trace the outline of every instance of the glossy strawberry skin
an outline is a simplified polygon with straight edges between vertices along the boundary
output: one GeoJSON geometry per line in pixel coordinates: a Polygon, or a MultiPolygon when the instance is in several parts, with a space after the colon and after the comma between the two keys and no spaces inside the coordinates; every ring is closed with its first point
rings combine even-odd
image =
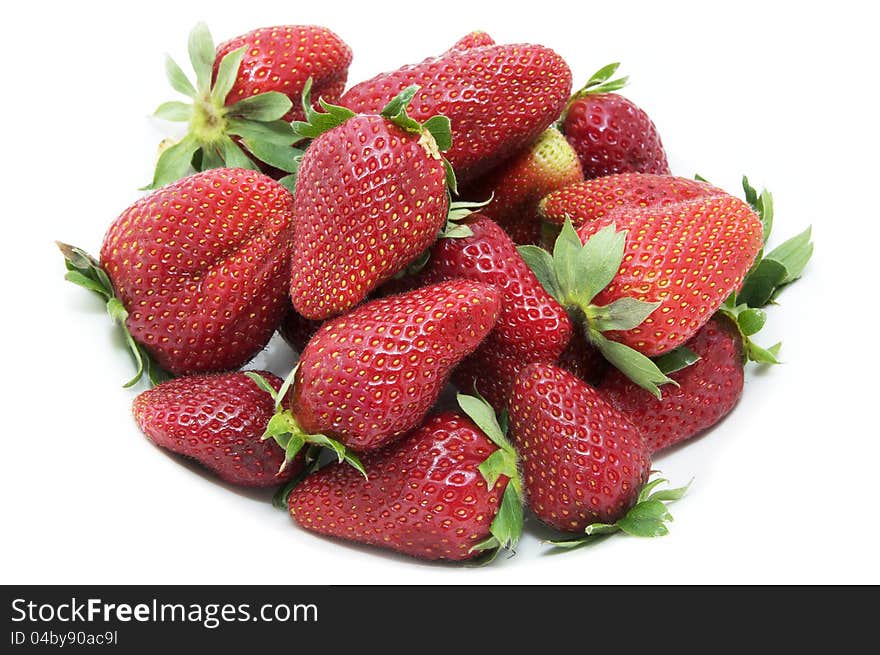
{"type": "Polygon", "coordinates": [[[616,370],[611,370],[598,389],[612,404],[626,414],[640,430],[652,453],[691,438],[717,423],[733,409],[742,393],[744,380],[744,360],[742,339],[736,327],[725,317],[716,315],[684,345],[701,357],[696,363],[669,375],[679,386],[663,385],[661,400],[637,386],[616,370]]]}
{"type": "MultiPolygon", "coordinates": [[[[593,299],[593,304],[602,306],[624,297],[662,304],[639,326],[627,331],[608,331],[605,336],[628,346],[648,356],[660,355],[684,343],[708,320],[730,293],[739,288],[763,243],[763,229],[759,218],[745,202],[724,193],[717,195],[708,195],[670,204],[619,210],[584,223],[576,230],[582,241],[586,241],[602,228],[613,224],[617,230],[627,230],[623,263],[609,285],[593,299]]],[[[585,196],[573,195],[567,207],[573,213],[588,214],[585,196]]],[[[556,205],[561,214],[566,208],[556,205]]],[[[546,212],[548,202],[541,209],[546,212]]]]}
{"type": "Polygon", "coordinates": [[[304,119],[300,98],[308,77],[313,78],[312,95],[317,109],[319,97],[334,104],[344,90],[353,52],[336,34],[324,27],[312,25],[285,25],[257,29],[218,45],[214,68],[215,77],[221,60],[227,54],[242,47],[246,48],[236,80],[226,99],[227,106],[257,94],[273,91],[281,92],[289,97],[294,106],[283,118],[288,121],[304,119]]]}
{"type": "Polygon", "coordinates": [[[402,269],[431,245],[446,219],[448,208],[445,169],[440,157],[430,155],[419,141],[420,135],[406,132],[378,115],[358,115],[316,138],[307,150],[299,171],[294,203],[295,214],[290,293],[294,308],[308,319],[328,318],[345,312],[365,298],[373,289],[402,269]]]}
{"type": "Polygon", "coordinates": [[[466,280],[455,280],[366,303],[350,313],[327,322],[318,330],[302,352],[291,404],[291,411],[305,432],[324,434],[357,451],[374,450],[398,438],[417,425],[435,402],[455,365],[474,350],[494,326],[501,308],[501,294],[492,286],[466,280]]]}
{"type": "Polygon", "coordinates": [[[564,60],[550,49],[538,45],[519,44],[515,45],[492,45],[450,50],[443,55],[381,75],[352,87],[340,98],[340,104],[359,112],[377,112],[400,91],[413,84],[422,87],[412,101],[409,113],[415,120],[423,121],[437,113],[450,117],[452,125],[452,148],[445,153],[462,184],[475,178],[532,142],[560,116],[571,90],[571,72],[564,60]]]}
{"type": "Polygon", "coordinates": [[[510,432],[520,457],[527,504],[540,520],[557,529],[568,532],[582,532],[591,522],[614,523],[636,502],[638,493],[647,481],[650,469],[649,452],[638,430],[623,413],[602,398],[597,391],[570,373],[554,365],[534,364],[522,370],[513,387],[510,405],[510,432]]]}
{"type": "Polygon", "coordinates": [[[476,214],[466,222],[473,234],[465,238],[441,239],[435,245],[422,276],[427,283],[462,278],[493,285],[502,293],[502,308],[495,327],[477,350],[460,364],[452,379],[463,392],[470,393],[476,388],[498,410],[506,405],[509,391],[518,371],[529,362],[555,362],[566,346],[572,334],[572,323],[560,304],[546,292],[517,251],[514,242],[497,224],[485,217],[476,214]]]}
{"type": "MultiPolygon", "coordinates": [[[[274,400],[242,372],[176,378],[165,382],[140,394],[133,403],[133,414],[141,430],[160,447],[196,460],[223,480],[236,485],[251,487],[266,487],[285,483],[304,467],[304,456],[296,457],[279,475],[279,470],[284,461],[284,451],[272,440],[262,441],[261,437],[274,411],[274,400]]],[[[271,373],[258,371],[277,391],[283,382],[271,373]]]]}
{"type": "Polygon", "coordinates": [[[542,133],[534,143],[508,161],[493,170],[462,191],[462,197],[482,201],[492,198],[491,202],[480,210],[504,228],[516,244],[537,244],[540,240],[540,222],[537,217],[538,202],[552,192],[583,180],[583,173],[576,154],[558,130],[551,128],[542,133]]]}
{"type": "Polygon", "coordinates": [[[602,177],[568,185],[546,196],[539,204],[539,213],[542,220],[561,225],[567,216],[576,228],[588,221],[605,218],[620,213],[625,213],[634,209],[666,207],[693,199],[727,194],[722,190],[707,183],[691,179],[664,175],[625,173],[602,177]]]}
{"type": "Polygon", "coordinates": [[[477,467],[498,448],[468,419],[451,411],[428,416],[423,424],[394,444],[362,457],[368,480],[350,466],[333,464],[309,476],[289,496],[289,508],[292,518],[305,529],[322,534],[393,550],[426,560],[467,560],[480,554],[469,550],[490,536],[489,528],[498,510],[508,479],[502,475],[490,491],[477,467]]]}
{"type": "Polygon", "coordinates": [[[164,370],[179,375],[235,369],[250,360],[268,341],[286,311],[293,198],[286,189],[264,174],[242,169],[214,169],[178,180],[138,200],[120,215],[107,232],[101,251],[101,262],[128,314],[126,324],[134,339],[145,346],[164,370]]]}
{"type": "Polygon", "coordinates": [[[581,161],[585,178],[590,179],[618,173],[641,173],[670,174],[666,153],[656,127],[646,113],[631,101],[615,93],[587,94],[574,101],[569,108],[563,123],[563,131],[581,161]]]}

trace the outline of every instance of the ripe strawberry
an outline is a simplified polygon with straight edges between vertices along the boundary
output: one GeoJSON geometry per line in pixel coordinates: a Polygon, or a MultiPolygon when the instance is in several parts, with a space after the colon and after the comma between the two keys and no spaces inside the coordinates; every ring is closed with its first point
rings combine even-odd
{"type": "MultiPolygon", "coordinates": [[[[762,309],[784,286],[798,279],[812,252],[809,229],[766,255],[760,255],[736,296],[728,298],[717,313],[686,344],[658,360],[658,364],[677,384],[664,387],[663,399],[658,399],[635,386],[617,371],[611,371],[600,386],[600,391],[638,426],[652,451],[657,451],[693,437],[716,423],[733,409],[743,391],[744,364],[749,360],[766,364],[776,363],[780,343],[766,350],[752,342],[751,337],[763,327],[766,317],[762,309]]],[[[762,220],[766,242],[772,227],[772,198],[766,190],[759,196],[744,177],[743,182],[747,198],[762,220]]]]}
{"type": "Polygon", "coordinates": [[[633,383],[618,371],[612,369],[599,387],[600,392],[639,428],[651,453],[657,451],[694,436],[716,423],[733,409],[742,393],[744,378],[744,358],[742,338],[734,324],[722,315],[709,320],[684,346],[699,357],[697,361],[675,372],[667,372],[677,385],[664,385],[662,398],[658,399],[633,383]]]}
{"type": "Polygon", "coordinates": [[[576,228],[589,221],[610,218],[618,214],[625,214],[634,210],[648,208],[663,208],[689,200],[711,196],[728,195],[724,191],[702,181],[664,175],[626,173],[617,175],[611,175],[568,185],[544,197],[539,204],[538,213],[542,220],[561,225],[567,216],[576,228]]]}
{"type": "Polygon", "coordinates": [[[257,29],[218,45],[213,70],[214,79],[218,76],[220,63],[225,56],[241,48],[245,48],[237,76],[226,98],[227,105],[270,91],[280,91],[292,101],[292,108],[282,119],[286,121],[303,120],[305,116],[298,103],[307,80],[312,79],[312,93],[330,103],[336,102],[344,89],[352,56],[351,48],[334,33],[325,27],[313,25],[284,25],[257,29]]]}
{"type": "Polygon", "coordinates": [[[264,347],[280,322],[287,306],[286,285],[288,279],[293,200],[290,192],[269,177],[253,171],[238,169],[215,169],[184,178],[138,200],[120,215],[107,232],[102,246],[100,264],[80,250],[59,243],[66,258],[69,280],[99,293],[107,301],[110,314],[116,322],[125,324],[127,340],[139,366],[136,382],[152,355],[160,367],[175,375],[227,370],[240,367],[264,347]]]}
{"type": "Polygon", "coordinates": [[[287,344],[294,350],[299,353],[303,350],[318,328],[322,325],[323,321],[316,321],[304,318],[295,311],[291,309],[284,318],[278,330],[280,334],[287,344]]]}
{"type": "Polygon", "coordinates": [[[446,154],[460,181],[469,181],[495,166],[536,139],[561,113],[571,89],[571,72],[564,60],[552,50],[538,45],[520,44],[515,45],[490,45],[451,50],[442,55],[380,75],[352,87],[340,98],[340,104],[360,112],[376,112],[400,91],[414,83],[422,88],[413,100],[412,115],[418,120],[424,120],[438,113],[451,118],[454,145],[446,154]]]}
{"type": "Polygon", "coordinates": [[[374,450],[400,437],[419,423],[437,399],[455,365],[474,350],[494,326],[501,308],[501,294],[492,286],[466,280],[454,280],[366,303],[345,315],[326,322],[319,328],[301,354],[289,401],[270,431],[290,434],[326,435],[357,451],[374,450]]]}
{"type": "Polygon", "coordinates": [[[340,107],[325,104],[326,114],[307,109],[308,122],[294,124],[300,135],[314,139],[302,159],[295,191],[294,209],[295,219],[290,294],[295,309],[307,319],[323,319],[345,312],[365,298],[376,287],[407,266],[433,242],[446,220],[449,207],[445,163],[439,152],[449,147],[449,121],[437,115],[422,125],[407,117],[405,107],[416,91],[413,86],[382,109],[382,115],[356,115],[340,107]]]}
{"type": "Polygon", "coordinates": [[[516,156],[490,172],[462,191],[462,196],[479,200],[492,198],[491,202],[480,210],[505,229],[517,244],[538,244],[542,227],[536,217],[538,204],[543,197],[552,192],[582,180],[583,173],[576,154],[558,130],[548,129],[540,135],[536,141],[516,156]]]}
{"type": "MultiPolygon", "coordinates": [[[[638,384],[660,397],[657,385],[671,381],[647,358],[669,352],[693,336],[735,289],[739,288],[762,246],[762,222],[745,202],[708,186],[696,190],[709,194],[675,202],[669,196],[650,206],[634,206],[637,201],[601,215],[597,207],[606,204],[604,182],[593,189],[584,183],[556,192],[542,202],[541,213],[565,224],[555,244],[553,257],[535,246],[524,246],[519,250],[544,285],[571,314],[580,317],[588,340],[613,364],[638,384]],[[575,233],[570,217],[581,217],[582,224],[575,233]]],[[[624,180],[626,189],[637,188],[631,175],[624,180]]],[[[655,188],[680,193],[680,187],[660,185],[655,188]]],[[[666,195],[650,191],[655,200],[666,195]]]]}
{"type": "Polygon", "coordinates": [[[519,370],[530,362],[555,362],[565,348],[572,335],[571,322],[562,306],[545,290],[519,254],[513,241],[499,226],[487,218],[475,214],[464,223],[473,233],[468,237],[439,240],[432,249],[427,265],[421,277],[427,282],[463,278],[494,285],[502,294],[502,309],[495,327],[477,350],[460,364],[453,376],[454,381],[464,392],[473,391],[474,387],[498,410],[506,405],[510,388],[519,370]]]}
{"type": "Polygon", "coordinates": [[[490,550],[515,547],[522,528],[521,490],[516,467],[516,455],[488,407],[476,398],[459,397],[463,408],[481,412],[473,421],[460,413],[448,411],[430,416],[418,427],[399,441],[383,449],[363,456],[366,480],[347,467],[331,465],[308,477],[290,493],[288,503],[290,514],[305,529],[322,534],[394,550],[422,559],[459,561],[474,558],[490,550]]]}
{"type": "Polygon", "coordinates": [[[592,386],[598,386],[606,375],[610,367],[608,362],[597,348],[592,345],[586,339],[575,337],[570,340],[566,348],[559,357],[556,363],[561,368],[565,369],[592,386]]]}
{"type": "Polygon", "coordinates": [[[620,64],[611,64],[598,71],[581,90],[574,94],[561,118],[561,127],[569,142],[577,153],[582,165],[585,178],[590,179],[618,173],[643,173],[670,174],[666,155],[657,128],[646,113],[631,101],[613,92],[626,85],[627,78],[609,81],[620,64]]]}
{"type": "MultiPolygon", "coordinates": [[[[637,428],[594,389],[570,373],[550,364],[532,364],[522,370],[514,385],[509,407],[511,437],[520,456],[526,503],[540,520],[561,531],[599,534],[619,529],[641,536],[654,536],[667,533],[664,523],[670,517],[661,499],[672,500],[672,492],[665,492],[660,498],[648,496],[645,490],[650,471],[650,454],[637,428]]],[[[675,490],[676,498],[685,490],[675,490]]]]}
{"type": "MultiPolygon", "coordinates": [[[[160,447],[196,460],[224,480],[233,484],[254,487],[272,486],[284,483],[302,470],[305,462],[304,453],[283,469],[285,453],[276,442],[260,439],[275,410],[273,400],[242,372],[221,374],[184,377],[167,381],[140,394],[133,403],[133,414],[141,430],[160,447]]],[[[267,372],[259,372],[277,392],[282,383],[281,379],[267,372]]]]}
{"type": "Polygon", "coordinates": [[[154,189],[187,175],[194,167],[196,171],[222,167],[262,168],[271,172],[291,173],[297,170],[297,158],[302,152],[291,147],[296,138],[289,121],[303,116],[292,100],[298,100],[307,80],[312,79],[314,89],[334,101],[344,87],[351,58],[351,49],[327,28],[315,26],[279,26],[259,29],[225,42],[216,51],[208,28],[200,22],[190,34],[189,53],[196,80],[194,85],[172,59],[166,59],[166,71],[172,87],[192,100],[192,104],[174,101],[161,104],[154,115],[165,120],[189,122],[188,132],[182,140],[162,149],[150,188],[154,189]]]}
{"type": "Polygon", "coordinates": [[[448,50],[440,57],[448,55],[464,50],[474,48],[495,45],[495,42],[489,34],[485,32],[477,30],[469,33],[460,39],[448,50]]]}

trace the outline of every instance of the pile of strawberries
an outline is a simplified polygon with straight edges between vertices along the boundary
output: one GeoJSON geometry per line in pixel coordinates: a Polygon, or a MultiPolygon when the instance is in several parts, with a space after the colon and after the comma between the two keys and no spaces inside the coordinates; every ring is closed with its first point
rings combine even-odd
{"type": "Polygon", "coordinates": [[[658,131],[645,112],[620,95],[615,63],[600,70],[573,96],[570,67],[554,50],[532,44],[498,45],[483,31],[469,34],[444,53],[345,89],[352,51],[335,33],[318,26],[283,26],[255,30],[215,47],[206,26],[198,25],[189,40],[194,82],[169,58],[165,64],[172,87],[192,101],[161,104],[158,117],[189,123],[185,138],[163,144],[149,194],[132,203],[108,229],[98,259],[62,243],[69,280],[101,295],[124,334],[138,369],[129,386],[146,374],[153,386],[134,399],[133,416],[144,433],[162,448],[193,458],[231,485],[280,487],[276,496],[303,529],[432,559],[467,560],[514,548],[522,530],[524,507],[561,533],[557,546],[571,547],[616,530],[643,537],[666,534],[667,503],[683,496],[683,489],[658,489],[650,466],[653,453],[698,435],[731,411],[742,393],[745,363],[776,363],[779,345],[765,349],[752,342],[778,292],[800,276],[812,252],[809,229],[765,254],[773,216],[771,194],[756,192],[744,178],[745,201],[699,179],[672,177],[658,131]],[[264,371],[239,371],[278,331],[299,354],[299,363],[284,380],[264,371]]]}

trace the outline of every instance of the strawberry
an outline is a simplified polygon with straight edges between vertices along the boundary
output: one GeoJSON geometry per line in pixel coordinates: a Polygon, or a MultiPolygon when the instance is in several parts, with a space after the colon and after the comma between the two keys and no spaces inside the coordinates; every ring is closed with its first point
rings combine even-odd
{"type": "Polygon", "coordinates": [[[593,386],[600,384],[610,368],[608,362],[597,348],[590,344],[588,340],[581,338],[572,338],[556,362],[558,366],[572,373],[582,380],[593,386]]]}
{"type": "Polygon", "coordinates": [[[663,208],[689,200],[711,196],[728,195],[724,191],[703,181],[665,175],[626,173],[602,177],[568,185],[542,198],[538,207],[538,214],[542,220],[560,225],[568,218],[576,228],[594,219],[604,219],[643,208],[663,208]]]}
{"type": "Polygon", "coordinates": [[[506,405],[509,391],[518,371],[530,362],[555,362],[571,338],[572,325],[564,309],[543,287],[518,253],[512,240],[499,226],[487,218],[475,214],[464,223],[472,233],[467,237],[439,240],[432,249],[427,265],[420,277],[425,281],[433,282],[458,278],[464,278],[494,285],[502,295],[502,309],[494,329],[476,351],[461,363],[452,378],[463,391],[471,391],[475,388],[499,410],[506,405]]]}
{"type": "Polygon", "coordinates": [[[646,113],[631,101],[613,92],[625,86],[627,79],[610,80],[620,64],[615,63],[605,67],[592,76],[585,86],[573,95],[560,120],[561,128],[569,142],[577,153],[583,168],[585,178],[590,179],[618,173],[643,173],[670,174],[666,155],[657,128],[646,113]]]}
{"type": "Polygon", "coordinates": [[[415,84],[422,87],[413,100],[412,117],[423,121],[437,113],[452,119],[453,144],[447,156],[459,179],[464,182],[472,180],[531,143],[557,119],[564,107],[571,89],[571,72],[564,60],[552,50],[539,45],[519,44],[515,45],[489,45],[453,49],[440,56],[375,77],[352,87],[340,98],[340,104],[358,112],[376,112],[403,89],[415,84]]]}
{"type": "Polygon", "coordinates": [[[192,83],[173,60],[166,58],[166,71],[170,84],[175,90],[191,99],[191,104],[178,101],[165,102],[156,109],[155,116],[168,121],[188,122],[188,131],[180,141],[165,139],[160,146],[160,154],[151,184],[147,188],[156,189],[191,173],[220,167],[261,168],[268,172],[293,173],[301,151],[292,147],[297,138],[286,116],[299,116],[289,95],[298,97],[308,77],[313,76],[328,94],[339,93],[344,85],[351,56],[350,48],[325,28],[286,26],[258,30],[224,43],[216,53],[210,32],[204,23],[198,23],[189,36],[189,53],[196,80],[192,83]]]}
{"type": "Polygon", "coordinates": [[[479,47],[495,45],[495,42],[489,34],[485,32],[477,30],[469,33],[457,41],[451,48],[441,55],[441,57],[449,55],[461,51],[479,47]]]}
{"type": "Polygon", "coordinates": [[[292,376],[293,386],[290,397],[270,427],[269,434],[310,435],[325,435],[356,451],[375,450],[395,440],[417,425],[437,399],[455,365],[478,346],[495,324],[501,307],[500,293],[492,286],[467,280],[456,280],[365,303],[346,315],[324,322],[301,353],[298,367],[292,376]]]}
{"type": "Polygon", "coordinates": [[[463,191],[463,196],[476,199],[487,199],[491,197],[491,202],[480,210],[504,228],[516,243],[523,244],[539,243],[540,237],[540,223],[536,218],[538,203],[547,194],[582,180],[583,173],[576,154],[558,130],[548,129],[540,135],[536,141],[519,154],[482,177],[463,191]]]}
{"type": "MultiPolygon", "coordinates": [[[[570,373],[550,364],[532,364],[522,370],[513,386],[509,408],[511,437],[520,456],[526,504],[541,521],[563,532],[584,532],[589,536],[619,530],[640,536],[654,536],[666,533],[665,521],[671,518],[661,500],[672,500],[683,495],[684,489],[662,492],[660,497],[648,495],[655,483],[648,484],[650,469],[650,454],[638,430],[625,415],[603,399],[597,391],[570,373]]],[[[575,545],[579,541],[559,545],[575,545]]]]}
{"type": "Polygon", "coordinates": [[[107,302],[108,311],[116,323],[124,323],[127,341],[139,366],[132,385],[154,358],[161,368],[175,375],[229,370],[243,365],[264,347],[279,324],[287,306],[286,282],[289,278],[289,249],[293,216],[293,197],[284,187],[262,173],[240,169],[213,169],[184,178],[136,201],[118,217],[105,235],[99,263],[79,249],[59,243],[66,260],[69,280],[99,293],[107,302]]]}
{"type": "Polygon", "coordinates": [[[291,491],[288,502],[290,514],[299,525],[313,532],[390,549],[426,560],[466,560],[502,548],[514,549],[522,528],[521,490],[516,465],[516,456],[490,408],[478,398],[459,396],[459,402],[474,418],[450,411],[433,414],[401,440],[383,449],[363,456],[367,480],[348,467],[331,465],[308,477],[291,491]]]}
{"type": "Polygon", "coordinates": [[[380,115],[356,115],[345,109],[324,103],[327,113],[317,113],[309,106],[308,86],[303,103],[309,121],[294,124],[300,136],[314,139],[304,155],[296,184],[294,207],[295,217],[290,292],[294,308],[307,319],[323,319],[345,312],[365,298],[376,287],[407,266],[433,242],[446,221],[448,209],[447,167],[439,151],[449,148],[449,121],[437,115],[422,125],[406,116],[406,107],[417,88],[411,87],[388,104],[380,115]]]}
{"type": "MultiPolygon", "coordinates": [[[[301,471],[305,464],[304,453],[281,471],[286,455],[276,442],[261,440],[266,427],[275,410],[273,400],[243,372],[190,376],[167,381],[140,394],[133,403],[133,414],[141,430],[160,447],[196,460],[227,482],[241,486],[262,487],[284,483],[301,471]]],[[[277,392],[283,381],[268,372],[259,372],[277,392]]]]}
{"type": "MultiPolygon", "coordinates": [[[[587,338],[606,358],[640,386],[659,396],[658,384],[671,381],[648,358],[669,352],[693,336],[735,289],[739,288],[762,245],[762,222],[746,203],[728,194],[707,195],[677,202],[617,210],[585,222],[575,231],[568,217],[588,214],[603,202],[583,193],[567,194],[567,203],[555,203],[553,196],[568,192],[564,189],[543,201],[542,212],[553,206],[556,219],[566,220],[551,255],[535,246],[523,246],[519,250],[547,289],[580,322],[587,338]]],[[[586,185],[575,185],[583,192],[586,185]]]]}
{"type": "Polygon", "coordinates": [[[308,342],[324,321],[316,321],[304,318],[295,311],[291,309],[284,318],[278,330],[280,334],[287,344],[294,350],[299,353],[304,349],[308,342]]]}
{"type": "Polygon", "coordinates": [[[292,101],[292,108],[282,119],[286,121],[303,120],[305,116],[298,104],[307,80],[312,79],[311,92],[328,102],[336,102],[343,91],[347,80],[348,68],[352,60],[352,49],[334,33],[325,27],[313,25],[284,25],[257,29],[218,45],[212,75],[217,79],[221,61],[229,54],[241,48],[245,48],[238,72],[225,100],[227,106],[269,91],[281,92],[292,101]]]}
{"type": "MultiPolygon", "coordinates": [[[[808,230],[784,243],[766,255],[760,254],[739,291],[728,298],[714,316],[683,346],[657,360],[658,367],[671,377],[675,384],[664,387],[663,397],[659,399],[638,388],[617,371],[611,371],[599,387],[601,392],[637,425],[652,452],[663,449],[694,437],[713,425],[732,410],[742,393],[745,362],[752,361],[763,364],[775,364],[781,343],[764,350],[749,338],[763,327],[767,317],[761,308],[778,295],[782,288],[799,278],[812,253],[813,248],[808,230]]],[[[744,177],[743,184],[747,200],[762,220],[765,244],[770,235],[773,215],[772,197],[765,189],[759,196],[744,177]]]]}

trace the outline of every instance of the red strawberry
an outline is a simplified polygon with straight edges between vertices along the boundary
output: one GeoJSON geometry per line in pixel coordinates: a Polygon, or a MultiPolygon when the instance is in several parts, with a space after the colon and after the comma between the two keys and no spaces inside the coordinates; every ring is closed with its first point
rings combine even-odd
{"type": "Polygon", "coordinates": [[[570,340],[568,345],[556,362],[558,366],[572,373],[592,386],[597,386],[604,378],[610,367],[608,361],[604,358],[599,350],[593,346],[585,339],[576,336],[570,340]]]}
{"type": "Polygon", "coordinates": [[[568,185],[546,196],[539,204],[539,215],[542,220],[561,225],[567,216],[576,228],[588,221],[607,218],[642,208],[661,208],[698,198],[728,194],[724,191],[702,181],[664,175],[627,173],[607,176],[568,185]]]}
{"type": "Polygon", "coordinates": [[[668,375],[678,384],[663,386],[663,397],[659,399],[636,385],[618,371],[611,370],[598,389],[606,398],[628,416],[638,427],[652,453],[694,436],[716,423],[733,409],[742,393],[744,378],[743,365],[745,361],[742,338],[736,326],[726,317],[720,316],[708,321],[685,346],[699,357],[698,361],[668,375]]]}
{"type": "Polygon", "coordinates": [[[322,325],[323,321],[316,321],[304,318],[295,311],[291,309],[282,321],[278,331],[287,344],[298,353],[302,351],[316,331],[322,325]]]}
{"type": "Polygon", "coordinates": [[[352,87],[340,98],[340,104],[360,112],[376,112],[403,89],[415,84],[422,88],[413,100],[412,116],[418,120],[424,120],[438,113],[451,118],[454,145],[446,154],[460,181],[472,180],[535,140],[561,113],[571,89],[571,72],[563,59],[550,49],[537,45],[521,44],[516,45],[492,45],[450,50],[443,55],[381,75],[352,87]]]}
{"type": "Polygon", "coordinates": [[[489,46],[495,45],[495,42],[488,33],[477,30],[469,33],[460,39],[447,51],[441,57],[460,51],[478,47],[489,46]]]}
{"type": "Polygon", "coordinates": [[[374,450],[400,437],[419,423],[437,399],[455,365],[474,350],[494,326],[501,307],[500,294],[493,286],[465,280],[456,280],[368,302],[345,315],[323,323],[302,352],[288,404],[270,430],[270,434],[326,435],[357,451],[374,450]]]}
{"type": "Polygon", "coordinates": [[[293,196],[274,180],[251,170],[217,169],[189,176],[138,200],[113,223],[103,241],[100,265],[80,250],[62,245],[69,271],[67,278],[104,296],[112,317],[130,332],[129,345],[140,363],[149,353],[164,370],[177,375],[234,369],[249,361],[267,342],[279,324],[287,306],[286,285],[289,278],[289,251],[293,214],[293,196]]]}
{"type": "Polygon", "coordinates": [[[445,164],[438,150],[448,148],[448,120],[436,116],[423,126],[406,116],[405,107],[415,91],[413,87],[390,103],[380,115],[354,115],[346,109],[327,105],[328,113],[309,112],[310,123],[295,123],[300,134],[314,139],[302,159],[295,191],[295,222],[290,292],[294,308],[307,319],[323,319],[345,312],[365,298],[372,290],[416,259],[433,242],[446,219],[449,208],[445,164]]]}
{"type": "Polygon", "coordinates": [[[631,101],[613,92],[625,86],[627,78],[609,81],[619,64],[613,64],[598,71],[588,82],[586,86],[574,95],[565,111],[561,123],[564,134],[577,153],[583,167],[584,176],[588,179],[619,173],[641,173],[670,174],[667,158],[657,129],[646,113],[631,101]]]}
{"type": "MultiPolygon", "coordinates": [[[[262,487],[285,483],[303,468],[305,460],[302,454],[282,470],[286,454],[275,441],[263,441],[261,437],[275,410],[273,400],[243,372],[193,376],[170,380],[140,394],[133,403],[134,416],[141,430],[160,447],[196,460],[227,482],[241,486],[262,487]]],[[[271,373],[259,372],[277,392],[283,382],[271,373]]]]}
{"type": "MultiPolygon", "coordinates": [[[[670,517],[660,499],[674,499],[669,491],[659,498],[650,498],[644,490],[650,473],[650,454],[638,430],[622,413],[607,402],[591,387],[568,372],[550,364],[533,364],[522,370],[514,385],[509,407],[511,436],[521,459],[523,482],[527,505],[540,520],[557,529],[567,532],[586,532],[588,536],[620,529],[641,536],[665,535],[664,521],[670,517]]],[[[676,490],[678,497],[684,490],[676,490]]]]}
{"type": "Polygon", "coordinates": [[[304,528],[321,534],[395,550],[422,559],[467,560],[499,547],[514,548],[518,539],[522,523],[520,486],[516,468],[516,456],[494,419],[478,424],[455,411],[431,415],[417,428],[398,442],[363,457],[367,480],[348,467],[331,465],[308,477],[291,492],[288,503],[291,516],[304,528]]]}
{"type": "Polygon", "coordinates": [[[538,203],[547,194],[583,179],[583,173],[576,154],[557,129],[548,129],[540,135],[536,141],[512,159],[493,170],[462,191],[462,196],[482,200],[492,198],[491,202],[480,210],[504,228],[516,243],[523,244],[539,243],[540,237],[540,221],[536,219],[538,203]]]}
{"type": "Polygon", "coordinates": [[[465,224],[472,232],[471,236],[439,240],[432,250],[426,267],[422,275],[424,280],[433,282],[458,278],[465,278],[493,285],[502,293],[502,309],[495,327],[480,347],[457,368],[453,380],[463,391],[470,392],[476,387],[498,410],[506,405],[510,388],[519,370],[530,362],[555,362],[566,346],[572,334],[571,323],[564,309],[543,287],[518,253],[515,244],[501,228],[489,219],[475,214],[465,224]]]}
{"type": "Polygon", "coordinates": [[[257,29],[229,40],[218,46],[213,71],[216,80],[220,63],[225,56],[240,48],[245,48],[239,71],[225,101],[227,105],[270,91],[278,91],[290,98],[294,106],[282,119],[288,121],[305,119],[299,103],[306,81],[312,79],[312,94],[331,103],[336,102],[344,89],[352,56],[351,48],[334,33],[325,27],[313,25],[284,25],[257,29]]]}
{"type": "Polygon", "coordinates": [[[595,189],[584,183],[553,193],[542,201],[541,214],[564,224],[554,247],[553,256],[535,246],[523,246],[519,250],[543,284],[572,315],[578,317],[588,340],[613,364],[639,385],[660,397],[657,385],[671,381],[647,358],[667,353],[691,338],[731,294],[740,287],[762,245],[762,222],[747,204],[708,185],[687,185],[680,181],[640,187],[632,182],[640,176],[620,176],[623,205],[607,213],[596,208],[607,203],[608,183],[598,183],[595,189]],[[570,217],[581,217],[585,221],[575,232],[570,217]],[[638,198],[650,198],[654,204],[642,207],[638,198]],[[677,196],[690,199],[674,201],[677,196]]]}
{"type": "Polygon", "coordinates": [[[225,42],[216,51],[208,28],[201,22],[190,33],[189,52],[196,79],[194,85],[171,59],[166,60],[166,71],[173,89],[193,100],[191,105],[176,101],[163,103],[156,111],[156,117],[172,121],[188,121],[188,133],[182,140],[162,150],[150,188],[156,188],[185,176],[191,169],[204,170],[223,166],[253,168],[258,165],[269,171],[288,173],[296,171],[299,151],[291,147],[297,138],[288,121],[304,114],[293,101],[299,99],[308,79],[312,80],[314,88],[328,100],[335,100],[344,87],[351,58],[351,49],[328,29],[317,26],[279,26],[259,29],[225,42]]]}
{"type": "MultiPolygon", "coordinates": [[[[763,327],[766,317],[761,308],[773,299],[784,286],[798,279],[812,253],[809,229],[765,255],[761,254],[736,295],[728,298],[713,318],[704,326],[686,344],[658,360],[658,365],[678,384],[665,386],[662,399],[658,399],[638,388],[616,371],[611,371],[599,389],[638,426],[652,451],[657,451],[688,439],[711,427],[733,409],[743,390],[744,366],[747,360],[768,364],[776,363],[780,343],[766,350],[752,342],[751,337],[763,327]]],[[[743,184],[747,199],[763,221],[765,242],[769,237],[772,224],[772,197],[766,190],[759,196],[744,177],[743,184]]]]}

